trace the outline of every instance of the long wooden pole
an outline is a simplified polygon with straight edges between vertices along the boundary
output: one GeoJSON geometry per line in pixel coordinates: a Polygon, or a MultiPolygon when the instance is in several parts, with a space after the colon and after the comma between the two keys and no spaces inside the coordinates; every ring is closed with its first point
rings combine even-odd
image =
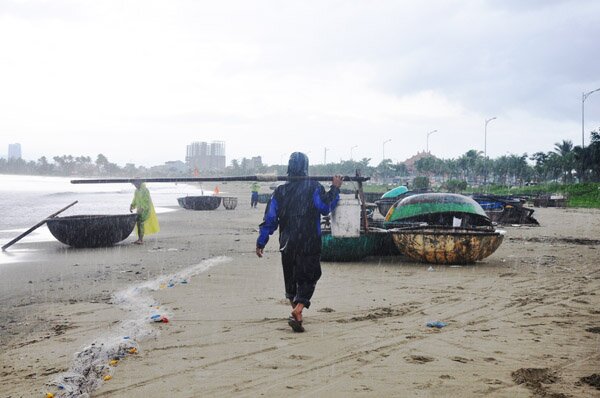
{"type": "Polygon", "coordinates": [[[9,242],[3,246],[2,247],[2,251],[4,251],[9,247],[20,240],[27,235],[44,224],[45,224],[47,220],[54,217],[76,204],[79,201],[75,201],[58,211],[54,213],[45,219],[41,221],[26,231],[9,242]]]}
{"type": "MultiPolygon", "coordinates": [[[[322,181],[331,181],[334,176],[282,176],[260,175],[252,176],[220,177],[172,177],[150,178],[124,178],[102,179],[79,179],[71,180],[71,184],[91,184],[114,183],[132,183],[136,181],[152,183],[164,183],[187,182],[223,182],[246,181],[257,181],[261,182],[280,181],[309,180],[322,181]]],[[[368,181],[371,177],[353,176],[342,176],[343,181],[361,182],[368,181]]]]}

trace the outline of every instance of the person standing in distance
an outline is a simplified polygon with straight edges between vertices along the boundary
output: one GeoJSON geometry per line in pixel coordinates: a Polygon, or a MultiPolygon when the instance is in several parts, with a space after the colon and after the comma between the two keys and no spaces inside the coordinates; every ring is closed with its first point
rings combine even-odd
{"type": "MultiPolygon", "coordinates": [[[[321,250],[321,215],[327,215],[335,208],[339,200],[339,189],[342,184],[342,177],[337,175],[332,178],[332,184],[328,192],[316,181],[302,178],[292,179],[276,188],[266,208],[256,245],[256,255],[261,258],[270,235],[279,227],[279,241],[285,286],[286,297],[290,302],[293,309],[288,320],[289,326],[296,332],[304,332],[302,310],[310,307],[312,297],[321,274],[320,256],[321,250]]],[[[307,177],[309,161],[305,153],[295,152],[290,155],[287,172],[289,177],[307,177]]]]}
{"type": "Polygon", "coordinates": [[[140,245],[143,244],[143,240],[144,236],[159,232],[160,228],[154,207],[150,195],[149,191],[144,183],[140,180],[135,179],[132,183],[136,187],[133,200],[130,206],[130,213],[135,209],[138,215],[136,223],[137,227],[138,240],[133,243],[140,245]]]}
{"type": "Polygon", "coordinates": [[[258,203],[258,199],[260,186],[259,183],[255,181],[255,182],[252,183],[251,188],[251,206],[252,208],[256,208],[258,203]]]}

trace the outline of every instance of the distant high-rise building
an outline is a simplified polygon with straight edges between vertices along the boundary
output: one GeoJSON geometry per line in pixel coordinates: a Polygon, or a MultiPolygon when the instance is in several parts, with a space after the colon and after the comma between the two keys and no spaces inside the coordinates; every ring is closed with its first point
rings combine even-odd
{"type": "Polygon", "coordinates": [[[13,144],[9,144],[8,149],[8,159],[20,159],[21,157],[21,146],[18,142],[13,144]]]}
{"type": "Polygon", "coordinates": [[[226,166],[225,145],[224,141],[214,141],[209,144],[206,142],[194,142],[187,146],[186,151],[186,164],[192,169],[196,169],[201,172],[207,170],[224,170],[226,166]]]}
{"type": "Polygon", "coordinates": [[[263,165],[261,156],[257,156],[251,158],[248,163],[248,168],[251,170],[259,170],[263,165]]]}

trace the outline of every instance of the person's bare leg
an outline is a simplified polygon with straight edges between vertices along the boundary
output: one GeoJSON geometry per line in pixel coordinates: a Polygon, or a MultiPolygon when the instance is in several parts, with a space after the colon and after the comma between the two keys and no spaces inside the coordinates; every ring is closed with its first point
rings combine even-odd
{"type": "Polygon", "coordinates": [[[137,224],[138,236],[138,240],[133,243],[140,245],[143,244],[143,227],[142,223],[138,221],[137,224]]]}
{"type": "Polygon", "coordinates": [[[302,322],[302,313],[304,306],[305,305],[301,303],[297,303],[293,310],[291,314],[297,321],[302,322]]]}

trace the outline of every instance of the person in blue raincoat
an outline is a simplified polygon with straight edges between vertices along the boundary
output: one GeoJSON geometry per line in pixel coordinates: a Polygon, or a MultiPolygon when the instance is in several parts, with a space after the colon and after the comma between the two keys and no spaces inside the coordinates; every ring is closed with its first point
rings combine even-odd
{"type": "MultiPolygon", "coordinates": [[[[310,307],[312,297],[321,274],[320,256],[321,250],[321,215],[327,215],[335,208],[339,200],[339,189],[342,184],[342,177],[337,175],[332,178],[332,185],[328,191],[317,181],[306,179],[291,180],[276,188],[266,208],[256,245],[256,255],[261,257],[271,234],[279,227],[279,241],[285,286],[286,297],[290,302],[293,309],[287,323],[296,332],[303,332],[302,319],[302,310],[310,307]]],[[[290,177],[308,176],[308,157],[300,152],[295,152],[290,155],[287,173],[290,177]]]]}

